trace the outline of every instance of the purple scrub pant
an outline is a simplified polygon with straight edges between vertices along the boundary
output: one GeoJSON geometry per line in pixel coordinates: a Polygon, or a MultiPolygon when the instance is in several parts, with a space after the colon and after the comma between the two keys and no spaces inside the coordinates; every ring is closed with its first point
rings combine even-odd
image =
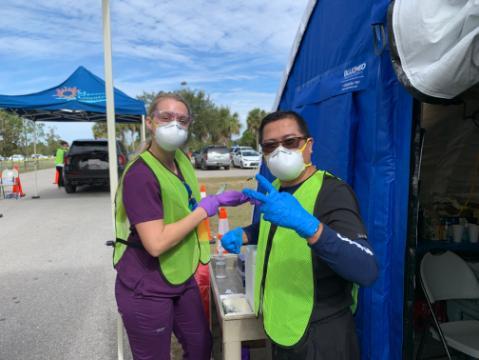
{"type": "Polygon", "coordinates": [[[166,297],[154,296],[146,297],[136,293],[123,285],[121,281],[117,278],[115,291],[119,311],[122,317],[127,333],[134,360],[170,360],[170,353],[171,335],[173,331],[183,348],[183,359],[210,360],[212,344],[212,338],[202,304],[198,287],[194,281],[179,295],[175,296],[167,295],[166,297]]]}

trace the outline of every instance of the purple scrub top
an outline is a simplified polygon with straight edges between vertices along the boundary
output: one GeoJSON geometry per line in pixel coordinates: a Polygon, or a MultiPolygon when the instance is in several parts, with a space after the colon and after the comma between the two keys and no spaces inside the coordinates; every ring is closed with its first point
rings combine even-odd
{"type": "MultiPolygon", "coordinates": [[[[123,183],[123,201],[127,216],[131,226],[131,232],[127,241],[141,243],[141,240],[134,226],[140,223],[154,220],[163,219],[163,210],[160,186],[155,176],[142,159],[138,159],[130,168],[124,178],[123,183]]],[[[168,284],[159,271],[159,261],[157,257],[153,257],[145,250],[132,247],[128,247],[116,267],[118,279],[128,288],[145,296],[156,296],[167,297],[180,295],[190,283],[195,281],[193,277],[182,285],[174,285],[168,284]]]]}

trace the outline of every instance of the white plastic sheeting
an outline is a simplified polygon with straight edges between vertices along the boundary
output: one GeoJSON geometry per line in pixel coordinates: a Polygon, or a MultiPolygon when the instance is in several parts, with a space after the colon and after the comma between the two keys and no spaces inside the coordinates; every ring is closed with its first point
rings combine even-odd
{"type": "Polygon", "coordinates": [[[393,56],[399,58],[395,65],[395,69],[401,82],[413,93],[439,99],[453,99],[474,85],[479,82],[479,0],[396,0],[392,6],[390,29],[392,25],[393,56]]]}

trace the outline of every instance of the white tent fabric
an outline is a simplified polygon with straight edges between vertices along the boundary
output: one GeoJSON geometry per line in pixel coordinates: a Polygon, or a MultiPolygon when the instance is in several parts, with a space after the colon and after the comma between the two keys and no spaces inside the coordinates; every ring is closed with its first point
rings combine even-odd
{"type": "Polygon", "coordinates": [[[397,52],[397,59],[395,66],[398,76],[405,86],[414,92],[438,99],[453,99],[479,82],[479,0],[396,0],[392,7],[390,29],[392,29],[393,52],[397,52]]]}

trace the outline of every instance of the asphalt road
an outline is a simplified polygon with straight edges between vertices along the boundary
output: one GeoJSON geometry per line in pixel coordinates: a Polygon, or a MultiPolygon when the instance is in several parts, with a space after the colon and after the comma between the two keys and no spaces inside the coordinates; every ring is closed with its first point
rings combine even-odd
{"type": "MultiPolygon", "coordinates": [[[[112,249],[104,245],[105,241],[113,238],[112,221],[109,192],[104,189],[82,189],[74,194],[69,194],[53,185],[54,169],[38,171],[38,199],[30,198],[34,193],[34,173],[21,174],[21,180],[26,196],[20,200],[0,199],[0,245],[0,360],[45,360],[68,359],[104,360],[117,358],[116,323],[117,314],[114,296],[114,285],[115,273],[112,267],[112,249]]],[[[228,170],[198,171],[198,177],[250,177],[256,170],[228,170]]],[[[125,359],[130,359],[128,344],[125,339],[125,359]]]]}

